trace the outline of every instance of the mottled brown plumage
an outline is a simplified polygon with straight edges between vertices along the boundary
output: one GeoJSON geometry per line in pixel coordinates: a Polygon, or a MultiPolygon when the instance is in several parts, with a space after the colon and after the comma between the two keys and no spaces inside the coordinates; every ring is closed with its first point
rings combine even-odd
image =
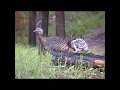
{"type": "Polygon", "coordinates": [[[45,48],[46,49],[50,52],[52,53],[52,51],[65,51],[74,52],[72,53],[76,52],[68,45],[69,41],[68,39],[61,37],[47,37],[43,36],[43,29],[41,28],[35,28],[37,29],[33,32],[37,32],[38,35],[39,33],[39,39],[40,37],[41,41],[43,44],[45,48]]]}
{"type": "MultiPolygon", "coordinates": [[[[80,60],[80,56],[81,57],[79,53],[73,53],[75,52],[74,49],[71,48],[69,44],[71,41],[65,38],[61,37],[47,37],[43,36],[43,29],[39,28],[38,28],[33,32],[37,32],[38,35],[39,33],[39,38],[43,44],[46,50],[48,51],[53,55],[52,59],[53,63],[55,60],[55,62],[61,58],[62,61],[65,61],[67,58],[68,63],[74,63],[80,60]]],[[[105,65],[105,58],[104,56],[96,55],[92,54],[94,53],[87,53],[89,54],[84,54],[83,57],[83,63],[87,63],[89,62],[96,66],[99,65],[105,65]]]]}

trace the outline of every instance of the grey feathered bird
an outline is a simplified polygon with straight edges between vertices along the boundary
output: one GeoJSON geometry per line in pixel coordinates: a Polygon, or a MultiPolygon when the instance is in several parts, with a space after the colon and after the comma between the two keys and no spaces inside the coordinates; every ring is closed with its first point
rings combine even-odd
{"type": "MultiPolygon", "coordinates": [[[[74,49],[71,48],[69,44],[72,43],[70,42],[72,41],[62,37],[47,37],[43,36],[43,29],[41,28],[35,28],[37,29],[33,32],[37,32],[38,35],[39,33],[39,39],[41,39],[41,41],[43,44],[45,48],[48,51],[53,55],[53,61],[56,61],[56,58],[58,61],[58,58],[62,56],[62,58],[63,62],[66,57],[70,63],[73,63],[79,60],[80,60],[80,55],[79,53],[75,53],[74,49]]],[[[89,54],[85,54],[83,58],[84,63],[85,62],[89,62],[94,63],[94,62],[97,58],[100,58],[100,62],[101,60],[104,65],[104,56],[95,55],[91,53],[89,54]],[[95,57],[96,59],[94,59],[95,57]]]]}
{"type": "Polygon", "coordinates": [[[46,50],[47,49],[51,54],[56,55],[58,54],[55,52],[61,52],[66,51],[64,52],[68,51],[70,55],[74,53],[75,53],[74,48],[73,50],[70,46],[70,40],[67,39],[63,37],[56,37],[58,36],[52,37],[47,37],[43,36],[43,29],[41,28],[35,28],[37,29],[33,31],[38,33],[37,34],[40,34],[38,35],[39,37],[39,38],[43,44],[46,50]]]}
{"type": "Polygon", "coordinates": [[[87,53],[88,49],[88,45],[87,44],[83,39],[79,38],[75,39],[76,40],[71,40],[61,37],[56,37],[58,36],[54,37],[47,37],[43,36],[43,29],[41,28],[35,28],[37,29],[33,32],[36,32],[40,35],[38,35],[41,40],[41,41],[45,47],[45,50],[46,48],[49,52],[54,53],[51,51],[66,51],[74,53],[81,53],[81,51],[86,51],[87,53]]]}

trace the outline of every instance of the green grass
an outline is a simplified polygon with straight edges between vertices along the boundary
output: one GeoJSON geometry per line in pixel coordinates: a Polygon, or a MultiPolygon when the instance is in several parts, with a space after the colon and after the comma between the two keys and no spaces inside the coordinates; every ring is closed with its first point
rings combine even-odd
{"type": "MultiPolygon", "coordinates": [[[[54,66],[52,62],[51,61],[51,57],[52,55],[47,52],[46,52],[44,56],[42,53],[39,55],[38,54],[38,49],[37,47],[25,46],[21,45],[23,44],[15,44],[15,79],[94,79],[96,78],[100,79],[104,79],[105,77],[105,73],[104,68],[99,68],[94,69],[91,67],[86,67],[81,65],[79,67],[73,66],[67,67],[64,65],[54,66]],[[104,72],[99,71],[102,69],[103,71],[104,72]],[[84,67],[84,69],[82,68],[84,67]]],[[[94,53],[98,54],[100,53],[95,52],[94,53]]],[[[103,54],[105,54],[101,52],[101,56],[103,54]]]]}

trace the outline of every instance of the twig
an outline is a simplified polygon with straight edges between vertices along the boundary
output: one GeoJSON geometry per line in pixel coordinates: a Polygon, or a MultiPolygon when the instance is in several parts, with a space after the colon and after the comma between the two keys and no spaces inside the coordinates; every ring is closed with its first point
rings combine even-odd
{"type": "MultiPolygon", "coordinates": [[[[38,24],[42,22],[42,20],[38,20],[40,21],[35,25],[38,26],[38,24]]],[[[41,28],[41,23],[40,26],[41,28]]]]}

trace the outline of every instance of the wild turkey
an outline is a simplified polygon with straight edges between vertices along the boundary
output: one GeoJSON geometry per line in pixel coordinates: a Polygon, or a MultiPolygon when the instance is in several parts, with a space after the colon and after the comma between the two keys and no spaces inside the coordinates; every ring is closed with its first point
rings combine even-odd
{"type": "MultiPolygon", "coordinates": [[[[39,39],[40,37],[41,41],[43,44],[45,48],[46,49],[53,55],[52,60],[53,62],[59,60],[57,59],[62,59],[60,60],[65,61],[66,58],[67,60],[67,62],[70,63],[74,63],[80,60],[80,54],[75,52],[73,48],[71,48],[71,40],[65,39],[67,38],[59,37],[47,37],[43,36],[43,29],[41,28],[35,28],[37,29],[33,32],[37,32],[38,35],[39,33],[39,39]]],[[[83,63],[84,61],[85,63],[88,62],[94,63],[94,60],[98,59],[96,58],[102,58],[98,56],[98,57],[96,55],[92,54],[86,54],[82,57],[84,57],[83,59],[83,63]]],[[[99,59],[103,61],[104,61],[103,57],[102,59],[99,59]]]]}
{"type": "Polygon", "coordinates": [[[54,37],[47,37],[43,36],[43,29],[41,28],[35,28],[37,29],[33,32],[37,32],[38,35],[39,33],[39,38],[43,44],[45,48],[46,49],[53,55],[58,56],[61,55],[60,54],[60,53],[59,54],[59,55],[58,54],[58,53],[55,52],[61,52],[63,51],[67,52],[66,51],[70,52],[70,55],[74,53],[75,52],[74,49],[70,48],[70,40],[67,39],[62,37],[56,37],[58,36],[54,37]]]}
{"type": "Polygon", "coordinates": [[[81,44],[80,43],[76,44],[76,42],[80,41],[80,39],[73,40],[73,42],[71,42],[71,40],[61,37],[47,37],[43,36],[43,29],[41,28],[35,28],[37,29],[33,32],[37,32],[39,35],[39,37],[45,48],[46,49],[52,54],[54,55],[58,54],[55,52],[64,52],[64,55],[67,50],[70,54],[70,55],[74,53],[79,53],[81,52],[77,52],[74,50],[79,49],[78,51],[84,50],[84,48],[87,48],[88,51],[88,49],[87,46],[84,45],[87,45],[86,43],[83,39],[81,44]],[[82,46],[79,46],[81,45],[82,43],[82,46]],[[73,47],[70,46],[73,45],[73,47]],[[86,47],[82,47],[84,46],[86,47]],[[77,47],[78,46],[80,47],[77,47]]]}

